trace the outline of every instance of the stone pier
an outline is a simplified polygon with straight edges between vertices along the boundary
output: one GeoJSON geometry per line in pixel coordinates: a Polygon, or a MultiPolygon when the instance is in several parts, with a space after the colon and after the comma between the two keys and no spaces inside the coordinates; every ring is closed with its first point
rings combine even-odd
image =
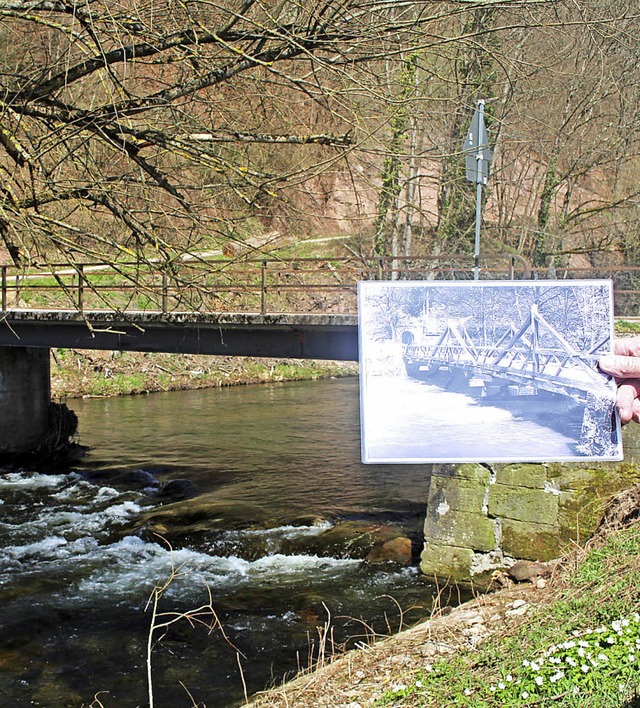
{"type": "Polygon", "coordinates": [[[36,450],[47,435],[49,429],[50,403],[50,351],[46,348],[16,347],[0,347],[0,457],[5,458],[15,457],[36,450]]]}
{"type": "Polygon", "coordinates": [[[592,535],[601,516],[605,502],[612,495],[637,483],[640,478],[638,466],[628,463],[529,463],[490,465],[475,464],[449,465],[434,465],[429,492],[424,530],[425,541],[421,559],[421,569],[426,575],[459,581],[474,581],[481,585],[486,583],[494,571],[511,565],[517,559],[545,561],[558,557],[577,543],[583,543],[592,535]]]}

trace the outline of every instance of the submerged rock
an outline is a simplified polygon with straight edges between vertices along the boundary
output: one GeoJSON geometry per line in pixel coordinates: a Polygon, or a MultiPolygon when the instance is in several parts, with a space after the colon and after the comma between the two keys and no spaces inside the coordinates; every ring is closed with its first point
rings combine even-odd
{"type": "Polygon", "coordinates": [[[162,484],[155,492],[154,497],[164,502],[175,502],[193,498],[197,496],[198,492],[196,485],[189,480],[183,479],[175,479],[162,484]]]}
{"type": "Polygon", "coordinates": [[[186,500],[170,503],[145,513],[139,523],[140,528],[153,533],[159,534],[167,538],[178,537],[223,529],[238,529],[255,527],[266,520],[267,514],[263,508],[255,504],[221,501],[217,493],[208,493],[186,500]]]}
{"type": "MultiPolygon", "coordinates": [[[[397,527],[382,525],[377,525],[360,521],[346,521],[337,524],[316,537],[308,540],[307,545],[309,552],[322,557],[334,557],[367,559],[376,548],[381,548],[386,544],[402,537],[402,531],[397,527]]],[[[388,555],[393,555],[394,543],[387,547],[388,555]]],[[[379,551],[380,557],[384,556],[384,552],[379,551]]],[[[375,560],[371,562],[388,562],[385,560],[377,561],[375,560]]],[[[401,544],[395,544],[396,551],[401,544]]],[[[406,538],[410,546],[411,542],[406,538]]]]}

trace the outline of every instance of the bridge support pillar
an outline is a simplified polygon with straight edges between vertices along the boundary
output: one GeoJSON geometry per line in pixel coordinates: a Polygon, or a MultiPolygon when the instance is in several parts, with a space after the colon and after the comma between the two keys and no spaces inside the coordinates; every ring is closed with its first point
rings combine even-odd
{"type": "Polygon", "coordinates": [[[49,430],[50,408],[50,351],[46,348],[14,347],[0,347],[0,458],[13,458],[34,451],[42,444],[49,430]]]}

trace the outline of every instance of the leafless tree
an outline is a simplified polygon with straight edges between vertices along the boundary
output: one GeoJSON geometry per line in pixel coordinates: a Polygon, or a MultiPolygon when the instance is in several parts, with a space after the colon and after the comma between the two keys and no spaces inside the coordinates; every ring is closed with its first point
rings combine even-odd
{"type": "MultiPolygon", "coordinates": [[[[635,113],[631,101],[638,87],[627,68],[634,63],[636,17],[631,0],[622,7],[611,0],[460,0],[456,1],[324,0],[318,3],[281,0],[0,0],[0,237],[16,262],[131,258],[169,263],[184,253],[223,247],[285,219],[291,225],[307,223],[335,175],[352,182],[354,201],[366,185],[379,200],[362,219],[372,247],[387,218],[400,224],[399,209],[407,216],[412,250],[465,249],[470,204],[459,172],[461,140],[476,97],[493,98],[491,135],[504,160],[495,174],[496,190],[507,198],[514,176],[502,167],[537,161],[542,167],[530,187],[537,195],[526,208],[545,234],[562,214],[565,224],[580,224],[597,204],[584,199],[584,182],[615,165],[612,190],[600,206],[632,203],[629,178],[635,168],[635,113]],[[437,194],[438,227],[436,231],[424,195],[429,181],[437,194]],[[600,126],[613,123],[605,149],[592,149],[600,126]],[[573,46],[553,64],[555,47],[573,46]],[[392,182],[383,186],[385,159],[392,182]]],[[[500,227],[512,248],[514,221],[505,215],[500,227]]],[[[532,249],[531,239],[523,239],[523,249],[532,249]]]]}

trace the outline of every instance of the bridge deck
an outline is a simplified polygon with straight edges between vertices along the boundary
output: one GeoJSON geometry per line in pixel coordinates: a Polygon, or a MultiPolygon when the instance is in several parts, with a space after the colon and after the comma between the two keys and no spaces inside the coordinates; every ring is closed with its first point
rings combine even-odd
{"type": "Polygon", "coordinates": [[[357,314],[260,314],[256,313],[142,312],[129,311],[124,314],[110,311],[42,310],[16,310],[5,311],[0,320],[0,346],[49,347],[226,355],[266,356],[270,357],[348,360],[358,360],[358,335],[357,314]]]}

